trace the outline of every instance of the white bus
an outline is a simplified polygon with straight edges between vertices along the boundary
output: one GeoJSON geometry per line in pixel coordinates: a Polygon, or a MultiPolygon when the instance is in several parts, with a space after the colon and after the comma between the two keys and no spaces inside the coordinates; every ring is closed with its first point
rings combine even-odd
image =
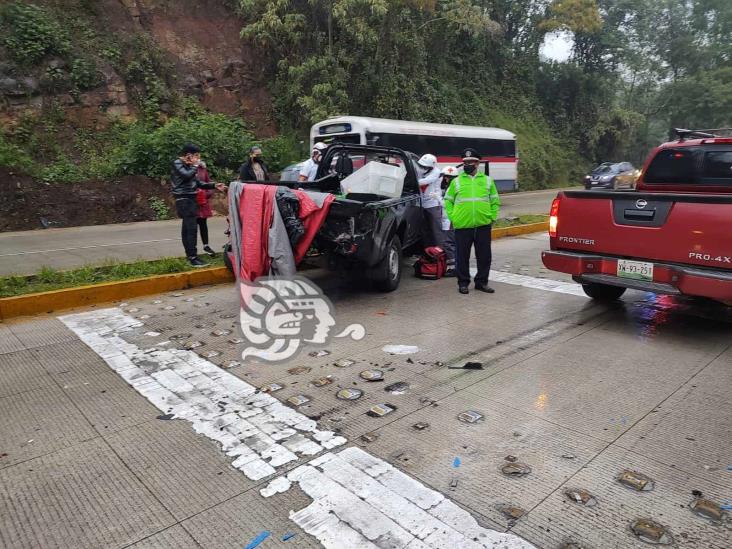
{"type": "Polygon", "coordinates": [[[517,174],[518,155],[515,134],[500,128],[480,127],[414,122],[362,117],[343,116],[323,121],[312,126],[310,137],[311,148],[316,142],[333,143],[337,142],[369,145],[392,146],[420,155],[430,153],[436,155],[440,167],[459,164],[463,150],[469,147],[476,149],[484,160],[488,161],[490,174],[496,182],[499,191],[514,191],[518,189],[517,174]]]}

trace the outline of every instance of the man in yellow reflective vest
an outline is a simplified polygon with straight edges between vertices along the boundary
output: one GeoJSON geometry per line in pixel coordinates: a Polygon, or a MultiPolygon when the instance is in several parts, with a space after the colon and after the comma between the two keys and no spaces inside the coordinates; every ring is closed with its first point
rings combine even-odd
{"type": "Polygon", "coordinates": [[[463,172],[451,182],[444,197],[446,212],[455,230],[456,256],[456,267],[459,292],[463,294],[469,294],[470,274],[469,266],[472,246],[474,246],[477,264],[477,273],[474,280],[476,290],[488,293],[494,293],[494,289],[488,286],[488,282],[492,256],[491,245],[491,235],[492,223],[497,219],[500,207],[500,200],[494,180],[488,175],[477,172],[481,157],[475,150],[469,148],[463,152],[463,172]]]}

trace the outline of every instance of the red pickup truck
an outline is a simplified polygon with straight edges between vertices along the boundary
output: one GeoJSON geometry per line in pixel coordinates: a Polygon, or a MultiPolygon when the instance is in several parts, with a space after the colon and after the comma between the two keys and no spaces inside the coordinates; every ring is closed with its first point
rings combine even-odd
{"type": "Polygon", "coordinates": [[[634,192],[576,191],[560,192],[553,202],[550,213],[550,250],[542,253],[543,264],[549,269],[571,274],[589,296],[600,301],[617,299],[629,288],[662,294],[700,296],[732,304],[732,138],[705,131],[677,130],[678,140],[661,145],[651,152],[640,175],[634,192]]]}

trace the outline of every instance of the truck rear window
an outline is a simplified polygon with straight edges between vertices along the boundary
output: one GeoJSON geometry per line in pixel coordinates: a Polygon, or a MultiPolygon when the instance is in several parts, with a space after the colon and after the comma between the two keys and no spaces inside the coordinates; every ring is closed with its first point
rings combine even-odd
{"type": "Polygon", "coordinates": [[[708,147],[696,147],[672,149],[665,149],[658,152],[649,165],[644,178],[644,182],[652,184],[683,184],[694,185],[725,186],[732,185],[732,148],[728,145],[712,145],[708,147]]]}

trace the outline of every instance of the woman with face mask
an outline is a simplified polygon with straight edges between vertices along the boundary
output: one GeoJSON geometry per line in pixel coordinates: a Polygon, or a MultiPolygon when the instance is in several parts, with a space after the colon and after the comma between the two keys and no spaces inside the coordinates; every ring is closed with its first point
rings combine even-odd
{"type": "Polygon", "coordinates": [[[469,267],[471,252],[474,245],[478,271],[474,279],[475,289],[487,293],[495,293],[488,283],[492,255],[491,246],[491,237],[492,223],[497,219],[500,207],[500,200],[494,180],[484,173],[478,173],[478,167],[481,160],[479,154],[473,149],[466,149],[463,154],[463,172],[451,182],[444,197],[446,211],[455,231],[456,255],[456,264],[459,292],[464,295],[469,293],[470,274],[469,267]]]}
{"type": "Polygon", "coordinates": [[[268,170],[262,158],[262,149],[258,146],[252,146],[249,151],[249,158],[240,168],[240,180],[243,182],[251,182],[268,181],[270,178],[268,170]]]}

